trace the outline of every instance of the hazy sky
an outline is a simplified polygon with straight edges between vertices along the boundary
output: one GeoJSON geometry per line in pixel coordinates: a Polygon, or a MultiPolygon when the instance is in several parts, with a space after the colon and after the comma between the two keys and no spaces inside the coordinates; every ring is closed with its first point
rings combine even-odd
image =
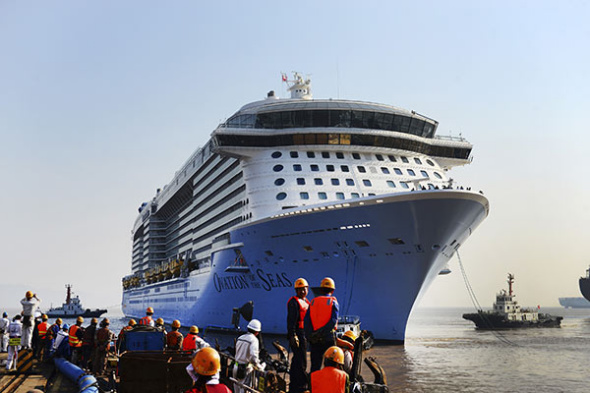
{"type": "MultiPolygon", "coordinates": [[[[482,306],[490,307],[496,292],[505,286],[507,272],[515,273],[517,295],[522,305],[558,306],[558,296],[580,296],[577,281],[589,264],[590,184],[584,180],[590,166],[588,112],[590,105],[590,7],[586,1],[341,1],[170,1],[0,1],[0,242],[1,258],[0,307],[14,307],[29,288],[39,294],[45,307],[62,304],[65,283],[71,283],[87,308],[121,304],[121,277],[130,273],[131,231],[138,207],[168,181],[196,148],[204,144],[215,127],[246,103],[263,98],[270,89],[286,97],[279,73],[295,70],[312,77],[315,98],[344,98],[386,103],[416,111],[440,121],[438,134],[462,135],[474,144],[472,164],[450,172],[457,183],[483,190],[490,201],[490,215],[459,251],[471,283],[482,306]]],[[[450,266],[454,273],[438,278],[420,303],[425,306],[467,306],[471,304],[455,257],[450,266]]]]}

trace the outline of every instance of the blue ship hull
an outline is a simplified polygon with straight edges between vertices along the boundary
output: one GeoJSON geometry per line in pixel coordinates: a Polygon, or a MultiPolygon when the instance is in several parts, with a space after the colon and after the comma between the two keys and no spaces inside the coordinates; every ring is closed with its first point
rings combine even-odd
{"type": "MultiPolygon", "coordinates": [[[[147,306],[155,308],[155,315],[168,322],[178,318],[183,325],[197,325],[202,329],[208,326],[230,326],[233,309],[249,301],[254,302],[254,317],[262,321],[264,332],[283,334],[286,330],[286,303],[293,294],[293,282],[299,277],[305,277],[313,287],[328,275],[334,279],[341,315],[359,315],[364,329],[371,330],[377,339],[403,342],[408,317],[416,300],[488,213],[488,200],[474,191],[434,190],[394,194],[351,201],[339,205],[309,206],[297,212],[286,213],[231,230],[231,243],[219,244],[212,249],[210,266],[191,272],[189,277],[173,279],[123,291],[123,311],[127,317],[142,317],[147,306]]],[[[242,319],[241,328],[247,323],[242,319]]]]}

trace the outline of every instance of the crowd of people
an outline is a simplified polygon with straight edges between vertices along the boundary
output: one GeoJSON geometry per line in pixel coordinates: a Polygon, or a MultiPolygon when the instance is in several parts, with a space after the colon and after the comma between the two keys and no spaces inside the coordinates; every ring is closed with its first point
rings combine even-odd
{"type": "MultiPolygon", "coordinates": [[[[181,325],[179,320],[171,321],[171,330],[166,332],[163,318],[153,319],[153,307],[146,308],[146,315],[137,322],[133,319],[116,335],[109,329],[109,318],[104,318],[100,323],[93,317],[88,326],[83,326],[84,318],[79,315],[72,327],[57,318],[53,324],[49,324],[47,314],[34,318],[41,299],[29,290],[21,302],[23,311],[9,321],[6,311],[0,320],[0,351],[8,351],[7,371],[16,368],[20,348],[32,351],[35,357],[41,361],[46,361],[53,357],[63,357],[75,364],[98,375],[104,374],[108,354],[111,350],[111,343],[116,341],[116,347],[112,349],[119,354],[127,350],[127,332],[142,326],[162,332],[165,349],[169,351],[188,351],[194,355],[186,371],[195,383],[189,393],[207,392],[220,393],[232,392],[220,382],[220,355],[199,334],[198,326],[191,326],[185,338],[180,331],[181,325]]],[[[335,333],[337,325],[339,308],[335,293],[334,279],[327,277],[320,282],[320,295],[308,301],[309,283],[303,278],[298,278],[294,284],[295,295],[287,301],[287,335],[292,355],[289,371],[289,393],[295,393],[348,393],[350,389],[350,377],[354,355],[355,332],[347,331],[338,339],[335,333]],[[309,347],[311,368],[308,374],[307,356],[309,347]]],[[[258,319],[250,319],[246,333],[237,338],[235,348],[235,359],[230,370],[232,376],[237,382],[233,388],[235,393],[245,392],[253,385],[253,370],[265,371],[266,365],[260,358],[260,347],[259,338],[263,325],[258,319]]]]}

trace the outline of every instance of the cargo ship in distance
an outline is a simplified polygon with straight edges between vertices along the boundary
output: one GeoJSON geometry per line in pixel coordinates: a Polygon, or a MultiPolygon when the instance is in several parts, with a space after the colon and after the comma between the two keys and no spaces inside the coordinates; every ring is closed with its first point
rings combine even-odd
{"type": "Polygon", "coordinates": [[[584,277],[580,277],[579,281],[579,285],[581,293],[584,297],[586,300],[590,301],[590,268],[586,270],[586,276],[584,277]]]}
{"type": "MultiPolygon", "coordinates": [[[[167,322],[177,319],[184,325],[197,325],[202,328],[231,326],[232,316],[246,303],[253,306],[252,315],[262,321],[264,332],[283,334],[286,330],[286,302],[294,294],[292,286],[297,277],[305,277],[313,287],[328,275],[335,280],[341,315],[358,315],[365,329],[372,331],[376,339],[404,342],[407,319],[419,294],[424,291],[488,214],[490,204],[482,192],[457,186],[447,173],[451,168],[471,163],[472,145],[463,138],[435,136],[438,122],[418,113],[383,104],[340,99],[312,99],[310,80],[296,73],[291,81],[283,74],[291,98],[281,100],[271,90],[265,99],[247,104],[214,130],[209,141],[190,156],[171,181],[140,207],[132,232],[131,274],[123,278],[122,310],[127,317],[142,317],[149,305],[167,322]]],[[[242,330],[247,321],[233,319],[242,330]]]]}

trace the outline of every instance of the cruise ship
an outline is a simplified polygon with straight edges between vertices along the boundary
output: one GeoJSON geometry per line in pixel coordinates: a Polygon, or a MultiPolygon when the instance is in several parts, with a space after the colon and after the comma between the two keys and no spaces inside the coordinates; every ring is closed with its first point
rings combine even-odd
{"type": "Polygon", "coordinates": [[[471,163],[472,145],[461,137],[436,137],[438,122],[419,113],[384,104],[340,99],[312,99],[310,80],[295,72],[292,79],[282,76],[291,97],[280,99],[271,90],[264,99],[245,105],[213,131],[207,143],[192,154],[167,185],[157,190],[152,199],[141,204],[132,232],[131,274],[123,278],[122,310],[127,317],[142,317],[148,305],[167,322],[177,319],[184,325],[245,328],[248,313],[262,321],[263,332],[282,334],[286,332],[286,302],[294,294],[293,283],[299,276],[307,279],[313,290],[326,275],[335,279],[340,315],[359,316],[364,329],[370,330],[377,339],[403,344],[408,317],[418,297],[447,265],[450,259],[489,213],[489,202],[482,192],[458,185],[447,174],[451,168],[471,163]],[[241,319],[239,311],[249,309],[241,319]]]}

